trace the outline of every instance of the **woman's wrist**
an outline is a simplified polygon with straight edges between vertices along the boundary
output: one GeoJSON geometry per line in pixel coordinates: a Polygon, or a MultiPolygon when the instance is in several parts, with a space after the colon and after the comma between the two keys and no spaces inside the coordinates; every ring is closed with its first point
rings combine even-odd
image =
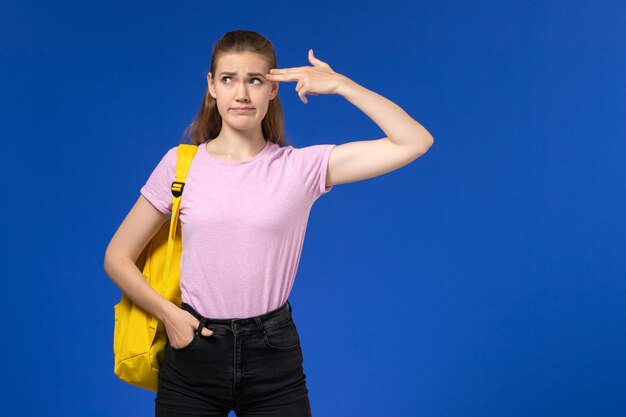
{"type": "Polygon", "coordinates": [[[348,95],[351,95],[361,86],[357,83],[351,79],[343,75],[342,74],[341,80],[336,90],[336,94],[343,96],[344,98],[348,98],[348,95]]]}
{"type": "Polygon", "coordinates": [[[167,325],[177,310],[179,310],[179,307],[175,305],[175,304],[168,300],[164,299],[164,301],[160,305],[157,311],[157,315],[158,319],[167,325]]]}

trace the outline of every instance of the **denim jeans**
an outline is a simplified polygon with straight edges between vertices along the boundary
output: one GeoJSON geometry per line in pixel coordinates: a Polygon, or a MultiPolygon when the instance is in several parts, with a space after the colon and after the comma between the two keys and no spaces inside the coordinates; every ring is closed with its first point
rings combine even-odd
{"type": "Polygon", "coordinates": [[[311,416],[309,397],[302,365],[303,361],[299,335],[292,317],[291,305],[288,301],[282,307],[259,316],[236,319],[214,319],[202,317],[190,304],[182,303],[182,307],[201,321],[191,343],[181,348],[175,348],[168,342],[159,374],[159,382],[155,400],[155,417],[227,416],[232,409],[238,417],[267,416],[277,417],[286,416],[292,417],[311,416]],[[203,326],[213,330],[213,336],[203,336],[200,332],[203,326]]]}

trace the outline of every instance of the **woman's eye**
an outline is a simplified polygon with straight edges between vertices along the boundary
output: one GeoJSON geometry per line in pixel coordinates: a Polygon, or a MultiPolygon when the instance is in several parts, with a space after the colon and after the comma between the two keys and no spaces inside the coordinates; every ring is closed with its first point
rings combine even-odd
{"type": "MultiPolygon", "coordinates": [[[[224,76],[223,78],[222,76],[222,82],[223,82],[227,79],[228,79],[232,78],[228,76],[224,76]]],[[[254,77],[256,78],[251,79],[254,80],[260,81],[258,82],[261,84],[263,84],[262,80],[258,78],[254,77]]]]}

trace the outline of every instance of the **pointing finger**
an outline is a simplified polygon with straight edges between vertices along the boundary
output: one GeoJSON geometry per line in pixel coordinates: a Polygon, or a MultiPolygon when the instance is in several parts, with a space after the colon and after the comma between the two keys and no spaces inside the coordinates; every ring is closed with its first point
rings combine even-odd
{"type": "Polygon", "coordinates": [[[303,67],[295,67],[291,68],[284,68],[280,69],[276,68],[270,69],[270,74],[281,74],[292,73],[301,71],[303,67]]]}

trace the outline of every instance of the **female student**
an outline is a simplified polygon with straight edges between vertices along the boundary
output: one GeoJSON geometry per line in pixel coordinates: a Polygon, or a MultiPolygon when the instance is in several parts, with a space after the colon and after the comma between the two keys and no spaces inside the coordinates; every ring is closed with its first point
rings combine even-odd
{"type": "Polygon", "coordinates": [[[335,185],[372,178],[405,166],[426,152],[434,141],[430,133],[397,105],[336,72],[308,51],[309,66],[278,69],[273,44],[255,31],[237,30],[226,33],[214,46],[204,99],[197,118],[189,127],[189,136],[198,148],[189,170],[180,207],[183,242],[180,277],[182,306],[174,305],[152,289],[134,263],[138,256],[172,211],[171,185],[174,180],[178,146],[168,149],[140,191],[141,195],[112,238],[105,255],[104,266],[106,273],[129,298],[165,323],[168,340],[155,400],[156,416],[227,416],[231,409],[239,416],[311,416],[299,337],[288,299],[296,274],[310,209],[315,201],[335,185]],[[369,116],[388,136],[380,139],[294,148],[285,142],[282,110],[277,94],[280,81],[296,82],[295,90],[306,105],[306,94],[340,94],[369,116]]]}

